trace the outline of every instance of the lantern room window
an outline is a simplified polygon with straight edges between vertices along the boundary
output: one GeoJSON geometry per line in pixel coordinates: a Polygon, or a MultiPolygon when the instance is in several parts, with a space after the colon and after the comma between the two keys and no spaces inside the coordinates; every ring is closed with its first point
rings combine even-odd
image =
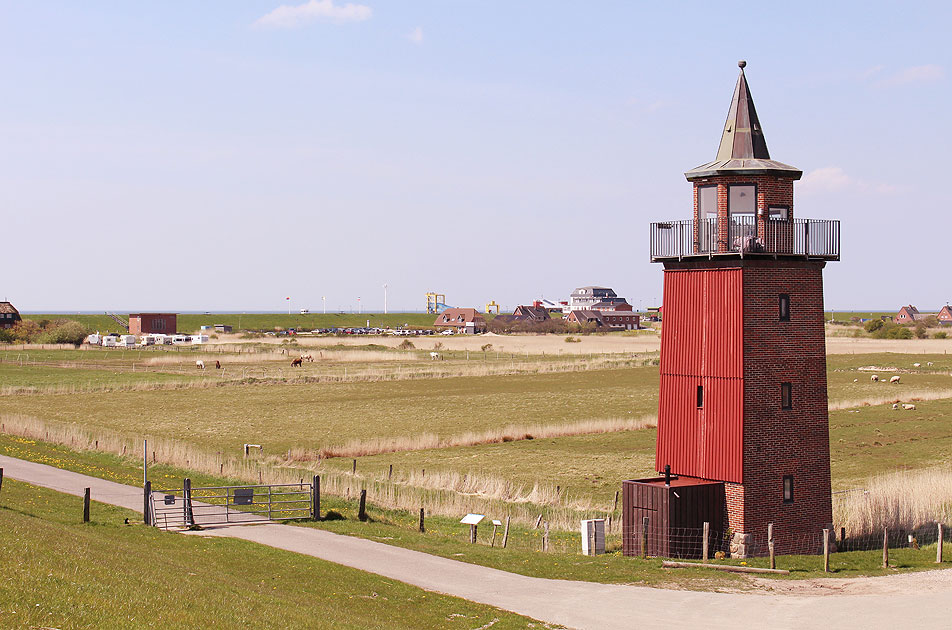
{"type": "Polygon", "coordinates": [[[752,185],[730,185],[728,197],[728,210],[732,218],[741,215],[749,217],[753,217],[756,211],[756,186],[752,185]]]}

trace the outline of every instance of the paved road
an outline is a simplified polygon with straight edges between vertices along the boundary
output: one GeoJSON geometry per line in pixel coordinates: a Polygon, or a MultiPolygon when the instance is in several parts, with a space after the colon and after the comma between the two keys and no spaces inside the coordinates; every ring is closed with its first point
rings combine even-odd
{"type": "MultiPolygon", "coordinates": [[[[312,528],[267,524],[209,530],[201,535],[237,538],[312,556],[384,576],[429,590],[484,603],[551,623],[582,629],[735,628],[741,627],[790,629],[813,628],[839,628],[888,629],[904,627],[929,628],[950,628],[949,610],[952,605],[952,570],[865,580],[869,584],[889,581],[889,587],[865,589],[867,594],[815,596],[805,595],[730,594],[667,590],[528,577],[312,528]]],[[[0,456],[6,476],[79,496],[89,486],[95,500],[141,511],[141,489],[7,457],[0,456]]]]}

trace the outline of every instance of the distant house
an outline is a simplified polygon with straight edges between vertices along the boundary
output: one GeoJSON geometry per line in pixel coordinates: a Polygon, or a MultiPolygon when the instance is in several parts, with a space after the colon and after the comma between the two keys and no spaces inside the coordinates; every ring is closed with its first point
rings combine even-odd
{"type": "Polygon", "coordinates": [[[517,306],[513,314],[516,319],[520,321],[535,323],[550,320],[549,311],[537,303],[532,306],[527,306],[523,305],[517,306]]]}
{"type": "Polygon", "coordinates": [[[9,302],[5,301],[0,302],[0,328],[5,329],[12,328],[17,322],[21,321],[21,317],[17,309],[9,302]]]}
{"type": "Polygon", "coordinates": [[[627,304],[626,299],[618,296],[611,288],[598,286],[587,286],[578,288],[570,294],[570,298],[568,304],[564,307],[563,312],[567,314],[577,310],[609,310],[610,305],[623,304],[627,304]],[[599,304],[599,308],[595,307],[599,304]]]}
{"type": "Polygon", "coordinates": [[[459,333],[470,334],[485,332],[486,328],[486,321],[478,311],[474,308],[448,308],[438,315],[434,323],[434,327],[445,330],[452,330],[459,333]]]}
{"type": "Polygon", "coordinates": [[[177,315],[173,313],[140,313],[129,315],[129,334],[134,335],[141,335],[158,333],[163,334],[174,335],[177,331],[177,315]]]}
{"type": "Polygon", "coordinates": [[[581,325],[592,324],[597,328],[601,328],[605,326],[603,315],[600,311],[588,310],[572,310],[565,319],[569,322],[581,325]]]}
{"type": "Polygon", "coordinates": [[[617,298],[621,301],[604,301],[596,303],[590,307],[590,310],[595,310],[605,312],[617,312],[615,311],[633,312],[633,307],[623,298],[617,298]]]}
{"type": "Polygon", "coordinates": [[[902,307],[895,318],[895,323],[906,324],[911,323],[920,318],[920,314],[917,308],[911,305],[907,305],[902,307]]]}
{"type": "Polygon", "coordinates": [[[232,325],[220,324],[215,324],[214,329],[216,333],[232,333],[233,329],[232,325]]]}

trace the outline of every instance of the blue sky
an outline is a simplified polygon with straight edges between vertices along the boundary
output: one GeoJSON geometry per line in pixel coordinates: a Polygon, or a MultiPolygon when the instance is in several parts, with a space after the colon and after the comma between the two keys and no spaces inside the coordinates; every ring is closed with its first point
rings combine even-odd
{"type": "Polygon", "coordinates": [[[826,267],[826,303],[831,309],[892,308],[910,302],[931,309],[952,299],[946,271],[952,233],[948,200],[950,9],[948,3],[833,3],[429,2],[296,0],[188,3],[0,3],[0,225],[6,257],[0,292],[26,311],[82,309],[281,310],[290,294],[296,307],[335,309],[382,309],[384,283],[388,283],[390,309],[422,309],[425,290],[443,291],[452,305],[477,306],[493,299],[510,308],[539,296],[563,299],[575,286],[604,283],[643,307],[661,297],[661,269],[648,262],[648,222],[690,217],[691,189],[682,172],[713,159],[742,57],[772,157],[805,171],[794,198],[798,217],[842,219],[843,261],[826,267]]]}

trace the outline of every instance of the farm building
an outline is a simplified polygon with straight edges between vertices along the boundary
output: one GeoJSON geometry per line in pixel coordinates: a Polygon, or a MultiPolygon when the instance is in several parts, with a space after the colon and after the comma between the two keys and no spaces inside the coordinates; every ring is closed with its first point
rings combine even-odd
{"type": "Polygon", "coordinates": [[[648,535],[657,539],[655,548],[669,555],[694,556],[704,521],[711,524],[711,542],[738,558],[766,553],[767,524],[772,523],[777,553],[818,553],[822,548],[822,529],[832,527],[829,434],[822,276],[826,262],[839,260],[839,222],[793,217],[793,184],[802,171],[770,158],[741,62],[739,74],[716,159],[684,174],[693,187],[693,220],[651,223],[650,248],[652,261],[664,264],[664,326],[662,330],[656,470],[673,473],[671,480],[634,480],[623,483],[623,536],[628,554],[645,529],[637,514],[649,515],[648,535]]]}
{"type": "Polygon", "coordinates": [[[129,333],[136,336],[155,333],[168,334],[175,334],[177,326],[177,315],[173,313],[139,313],[129,315],[129,333]]]}
{"type": "Polygon", "coordinates": [[[21,321],[21,317],[17,309],[9,301],[2,301],[0,304],[0,328],[5,329],[12,328],[17,322],[21,321]]]}
{"type": "Polygon", "coordinates": [[[520,321],[531,322],[535,323],[545,321],[550,319],[549,313],[548,309],[544,308],[538,302],[531,306],[527,306],[523,305],[517,306],[513,314],[516,319],[520,321]]]}
{"type": "Polygon", "coordinates": [[[581,310],[577,311],[572,311],[566,318],[567,321],[583,325],[589,323],[593,323],[598,329],[607,331],[620,330],[629,330],[638,329],[640,324],[640,316],[630,311],[622,311],[618,312],[593,310],[581,310]]]}
{"type": "Polygon", "coordinates": [[[434,327],[444,330],[451,330],[458,333],[469,334],[473,334],[485,332],[486,328],[486,321],[478,311],[474,308],[448,308],[441,312],[434,322],[434,327]]]}
{"type": "Polygon", "coordinates": [[[233,326],[224,324],[215,324],[214,329],[216,333],[222,333],[227,334],[233,332],[233,326]]]}

